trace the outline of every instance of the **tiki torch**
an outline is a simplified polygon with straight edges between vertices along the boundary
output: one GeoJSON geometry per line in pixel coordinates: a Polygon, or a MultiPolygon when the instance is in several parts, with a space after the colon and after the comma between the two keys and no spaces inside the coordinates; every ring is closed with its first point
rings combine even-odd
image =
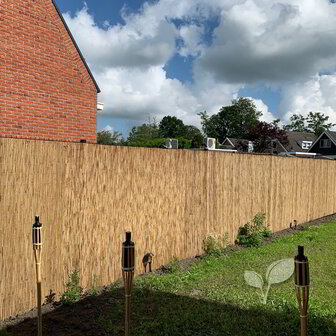
{"type": "Polygon", "coordinates": [[[295,266],[295,280],[297,301],[298,301],[300,312],[300,329],[301,331],[300,336],[308,336],[308,317],[307,313],[308,309],[309,287],[309,271],[308,258],[304,254],[304,246],[298,246],[298,255],[294,258],[295,266]]]}
{"type": "Polygon", "coordinates": [[[122,245],[122,273],[124,282],[125,294],[125,336],[129,336],[130,316],[130,304],[132,285],[135,267],[135,243],[131,241],[131,232],[126,232],[126,241],[122,245]]]}
{"type": "Polygon", "coordinates": [[[41,306],[42,302],[41,289],[41,263],[42,243],[43,239],[42,234],[42,223],[40,223],[40,219],[39,216],[35,216],[35,223],[33,224],[32,231],[33,251],[34,251],[36,267],[37,290],[37,297],[38,319],[38,336],[42,336],[42,321],[41,306]]]}

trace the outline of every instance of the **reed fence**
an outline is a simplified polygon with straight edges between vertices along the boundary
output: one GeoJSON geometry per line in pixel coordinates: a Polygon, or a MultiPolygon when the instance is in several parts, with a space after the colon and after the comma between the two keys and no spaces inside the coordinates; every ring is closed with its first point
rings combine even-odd
{"type": "Polygon", "coordinates": [[[42,295],[47,295],[50,289],[58,295],[64,291],[68,276],[75,268],[79,270],[83,287],[90,287],[94,278],[98,280],[99,285],[110,283],[121,277],[121,246],[125,231],[132,231],[132,237],[136,244],[136,275],[143,272],[141,261],[146,252],[155,252],[153,268],[157,267],[170,261],[173,257],[184,258],[202,253],[202,241],[208,233],[215,232],[221,234],[228,231],[230,242],[234,242],[239,227],[249,221],[257,212],[264,212],[273,231],[284,229],[295,219],[300,223],[331,214],[336,212],[336,163],[331,161],[203,151],[153,149],[0,138],[0,240],[0,319],[28,310],[36,305],[34,259],[31,240],[31,231],[35,215],[39,215],[44,227],[44,245],[42,253],[42,295]]]}

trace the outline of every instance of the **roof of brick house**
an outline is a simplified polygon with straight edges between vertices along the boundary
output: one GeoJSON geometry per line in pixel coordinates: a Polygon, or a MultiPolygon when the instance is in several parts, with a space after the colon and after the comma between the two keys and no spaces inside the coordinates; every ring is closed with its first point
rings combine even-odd
{"type": "Polygon", "coordinates": [[[56,0],[52,0],[52,2],[66,29],[77,51],[84,64],[97,90],[97,93],[100,93],[101,91],[90,69],[87,63],[78,46],[62,14],[55,1],[56,0]]]}

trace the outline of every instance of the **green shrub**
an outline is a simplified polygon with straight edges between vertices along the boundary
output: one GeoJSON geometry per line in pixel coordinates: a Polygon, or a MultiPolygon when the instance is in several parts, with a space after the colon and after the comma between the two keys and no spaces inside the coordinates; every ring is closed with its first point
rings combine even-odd
{"type": "Polygon", "coordinates": [[[79,301],[80,297],[81,297],[82,289],[80,286],[80,276],[79,271],[75,270],[69,275],[69,280],[67,284],[66,285],[66,290],[61,297],[60,300],[64,305],[69,305],[79,301]]]}
{"type": "Polygon", "coordinates": [[[203,249],[206,254],[211,255],[219,256],[224,248],[228,246],[228,234],[226,233],[222,236],[218,234],[214,233],[210,233],[204,238],[203,243],[203,249]]]}
{"type": "MultiPolygon", "coordinates": [[[[164,148],[165,144],[166,146],[166,140],[169,138],[158,138],[156,139],[148,140],[135,142],[131,142],[127,143],[128,146],[141,147],[160,148],[164,148]]],[[[186,139],[182,137],[174,137],[176,138],[173,138],[178,140],[178,148],[181,149],[187,149],[191,148],[191,140],[186,139]]]]}
{"type": "Polygon", "coordinates": [[[264,237],[270,237],[272,234],[265,222],[266,215],[262,213],[257,213],[253,219],[242,227],[239,228],[237,237],[237,241],[239,245],[243,245],[251,247],[252,246],[261,246],[264,237]]]}
{"type": "Polygon", "coordinates": [[[115,289],[120,288],[123,286],[123,281],[124,280],[121,279],[117,280],[112,283],[108,286],[108,290],[111,294],[115,289]]]}
{"type": "Polygon", "coordinates": [[[269,225],[265,224],[266,218],[266,214],[260,213],[258,213],[254,218],[252,221],[252,227],[255,228],[255,232],[259,233],[264,237],[269,237],[273,234],[272,233],[268,228],[268,226],[269,225]]]}

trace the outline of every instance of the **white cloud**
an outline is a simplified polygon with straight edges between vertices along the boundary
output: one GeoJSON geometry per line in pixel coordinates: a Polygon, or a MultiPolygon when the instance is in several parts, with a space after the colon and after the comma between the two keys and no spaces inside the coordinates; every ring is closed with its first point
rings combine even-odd
{"type": "Polygon", "coordinates": [[[249,97],[246,97],[252,99],[258,111],[260,111],[264,114],[260,117],[260,120],[266,122],[270,123],[277,119],[272,112],[269,111],[268,107],[261,99],[257,99],[249,97]]]}
{"type": "Polygon", "coordinates": [[[205,50],[197,65],[207,71],[214,72],[218,80],[237,83],[274,82],[301,79],[320,71],[334,69],[336,61],[336,44],[332,42],[336,34],[336,6],[331,4],[326,0],[293,0],[289,1],[283,0],[247,0],[222,11],[220,25],[214,30],[214,43],[205,50]]]}
{"type": "Polygon", "coordinates": [[[231,104],[232,99],[236,98],[239,90],[241,86],[236,84],[229,84],[221,82],[216,81],[215,76],[211,73],[201,70],[194,73],[194,83],[192,87],[194,94],[202,104],[204,106],[203,110],[207,110],[210,115],[218,112],[221,107],[231,104]]]}
{"type": "MultiPolygon", "coordinates": [[[[186,84],[182,84],[179,80],[167,78],[164,70],[157,65],[146,70],[142,69],[131,69],[113,68],[96,76],[99,83],[104,83],[103,98],[104,102],[104,111],[101,115],[112,115],[116,118],[128,118],[141,121],[146,119],[148,115],[154,116],[159,120],[166,115],[174,115],[182,119],[187,124],[199,125],[200,121],[197,113],[202,111],[213,105],[210,100],[211,96],[197,95],[198,88],[192,87],[186,84]],[[111,107],[108,109],[105,108],[107,106],[111,107]]],[[[227,93],[232,98],[233,93],[227,88],[227,93]]]]}
{"type": "Polygon", "coordinates": [[[127,25],[132,25],[137,24],[141,26],[147,26],[150,30],[160,21],[166,19],[170,20],[173,19],[182,19],[186,21],[201,20],[205,20],[214,15],[218,14],[222,8],[229,6],[238,1],[232,0],[227,1],[225,5],[223,0],[192,0],[194,1],[186,0],[160,0],[152,3],[145,2],[140,11],[134,14],[127,12],[127,8],[123,13],[123,17],[127,25]]]}
{"type": "Polygon", "coordinates": [[[183,46],[179,52],[184,55],[197,55],[201,47],[202,26],[194,24],[185,25],[178,29],[168,20],[177,17],[191,17],[192,13],[200,18],[209,15],[210,11],[205,11],[206,5],[200,6],[193,6],[194,10],[190,10],[189,2],[174,1],[176,6],[167,6],[167,2],[161,1],[153,5],[146,4],[140,12],[134,15],[124,15],[125,25],[110,26],[106,21],[104,25],[105,29],[98,27],[86,6],[74,16],[66,13],[64,16],[91,68],[102,91],[99,100],[104,102],[104,111],[98,115],[143,121],[149,116],[155,116],[159,120],[166,115],[174,115],[182,119],[185,123],[200,126],[200,119],[197,113],[206,110],[214,114],[225,103],[230,103],[233,96],[239,90],[239,86],[213,82],[213,75],[200,72],[195,76],[201,76],[201,80],[192,85],[173,79],[168,78],[164,66],[172,55],[177,52],[176,39],[183,39],[183,46]],[[174,9],[178,13],[167,18],[163,10],[169,7],[171,14],[174,9]]]}
{"type": "Polygon", "coordinates": [[[310,77],[321,71],[335,72],[336,56],[336,44],[332,42],[336,33],[336,6],[324,0],[160,0],[152,3],[145,3],[139,11],[130,14],[125,6],[122,13],[125,24],[112,25],[109,21],[103,22],[103,28],[98,27],[86,6],[72,17],[68,12],[64,16],[73,34],[88,62],[102,91],[104,106],[103,115],[126,119],[145,120],[149,114],[159,119],[166,115],[174,115],[189,123],[199,126],[198,112],[207,110],[209,114],[217,113],[221,106],[228,105],[246,83],[265,83],[276,86],[282,91],[283,97],[280,111],[270,111],[263,101],[255,99],[255,104],[265,114],[261,119],[270,122],[282,115],[288,119],[291,113],[307,113],[312,110],[326,113],[335,122],[335,75],[310,77]],[[164,67],[175,54],[194,57],[193,83],[184,83],[176,79],[168,78],[164,67]],[[219,26],[213,31],[212,41],[204,41],[208,21],[219,17],[219,26]],[[178,28],[174,23],[175,18],[183,21],[178,28]]]}
{"type": "Polygon", "coordinates": [[[191,56],[198,56],[201,51],[203,50],[202,41],[202,36],[204,33],[204,28],[205,27],[192,24],[184,26],[182,26],[179,31],[180,36],[183,42],[184,42],[182,47],[180,48],[179,53],[182,56],[186,57],[190,55],[191,56]]]}
{"type": "Polygon", "coordinates": [[[329,117],[329,122],[336,123],[336,73],[331,75],[315,75],[306,81],[293,84],[287,86],[283,90],[283,95],[284,97],[280,108],[283,113],[283,119],[287,122],[289,122],[290,116],[294,114],[302,114],[303,116],[307,116],[309,112],[320,112],[329,117]]]}
{"type": "Polygon", "coordinates": [[[97,71],[104,71],[105,68],[114,67],[146,67],[154,65],[164,65],[175,52],[175,45],[176,29],[173,25],[164,20],[157,22],[157,24],[152,26],[148,23],[142,22],[143,26],[140,25],[140,20],[131,21],[128,25],[119,25],[109,26],[108,22],[104,22],[105,29],[99,28],[95,23],[93,18],[88,12],[88,8],[86,6],[73,17],[68,13],[64,14],[64,17],[75,37],[83,53],[93,67],[97,71]]]}

